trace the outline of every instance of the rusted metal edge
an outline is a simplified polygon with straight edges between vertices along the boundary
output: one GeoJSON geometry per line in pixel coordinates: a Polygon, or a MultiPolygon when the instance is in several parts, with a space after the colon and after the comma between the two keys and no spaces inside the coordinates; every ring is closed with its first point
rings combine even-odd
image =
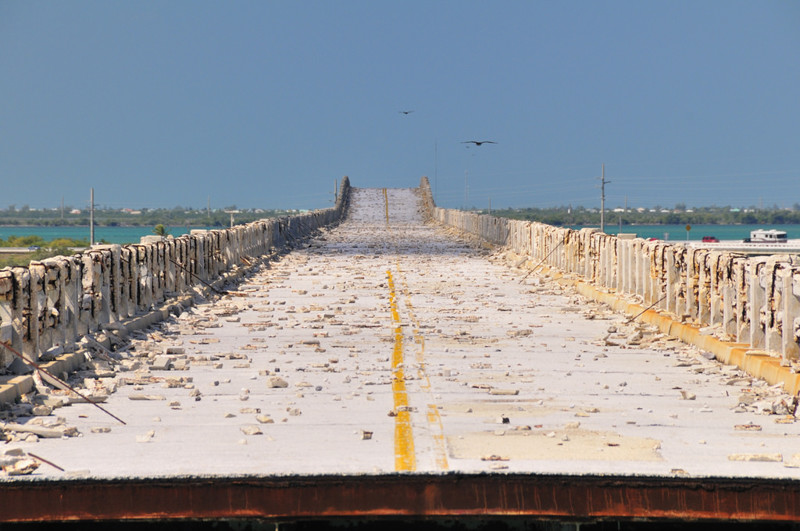
{"type": "Polygon", "coordinates": [[[219,519],[225,518],[294,519],[347,517],[388,517],[519,516],[568,519],[638,519],[768,521],[800,521],[800,481],[741,478],[681,478],[527,475],[402,474],[383,476],[315,476],[268,478],[180,478],[113,480],[28,480],[0,483],[0,522],[59,521],[219,519]]]}

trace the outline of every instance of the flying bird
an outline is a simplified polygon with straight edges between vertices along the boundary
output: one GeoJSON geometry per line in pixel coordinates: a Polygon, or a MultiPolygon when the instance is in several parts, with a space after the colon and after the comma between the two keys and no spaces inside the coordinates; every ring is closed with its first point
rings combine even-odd
{"type": "Polygon", "coordinates": [[[479,141],[472,140],[468,141],[464,141],[460,143],[473,144],[477,145],[475,146],[480,146],[483,144],[497,144],[497,142],[491,141],[479,141]]]}
{"type": "Polygon", "coordinates": [[[413,110],[410,110],[406,111],[399,111],[400,114],[407,115],[414,112],[413,110]]]}

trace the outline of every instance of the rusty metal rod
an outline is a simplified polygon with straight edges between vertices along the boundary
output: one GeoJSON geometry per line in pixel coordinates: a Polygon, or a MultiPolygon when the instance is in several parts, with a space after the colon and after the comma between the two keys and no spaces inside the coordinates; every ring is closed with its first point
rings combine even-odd
{"type": "Polygon", "coordinates": [[[634,316],[628,319],[627,322],[631,322],[638,318],[639,317],[647,311],[651,309],[666,298],[667,296],[666,294],[649,306],[634,316]]]}
{"type": "Polygon", "coordinates": [[[66,472],[64,471],[66,470],[50,461],[30,452],[27,452],[28,455],[40,461],[53,467],[62,472],[66,472]]]}
{"type": "Polygon", "coordinates": [[[203,284],[218,294],[223,295],[231,293],[225,290],[220,290],[216,288],[210,284],[181,264],[174,260],[170,258],[170,262],[171,262],[185,271],[198,280],[203,284]]]}
{"type": "Polygon", "coordinates": [[[520,282],[521,283],[537,269],[558,249],[566,241],[566,237],[565,239],[559,242],[547,255],[544,259],[543,259],[522,278],[520,282]]]}
{"type": "Polygon", "coordinates": [[[87,402],[93,405],[125,426],[127,424],[118,417],[113,414],[75,389],[66,382],[57,377],[36,363],[14,349],[8,343],[0,342],[1,345],[22,361],[30,365],[40,372],[48,376],[74,393],[87,402]]]}

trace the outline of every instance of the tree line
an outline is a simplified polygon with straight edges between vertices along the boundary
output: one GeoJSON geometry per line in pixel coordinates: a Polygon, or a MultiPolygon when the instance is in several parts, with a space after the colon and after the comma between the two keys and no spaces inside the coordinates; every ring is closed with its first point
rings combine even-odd
{"type": "MultiPolygon", "coordinates": [[[[791,209],[772,208],[768,209],[742,209],[727,207],[704,207],[688,209],[678,204],[673,210],[659,207],[642,211],[628,209],[623,211],[605,210],[605,224],[640,225],[680,225],[689,224],[730,225],[743,224],[747,225],[764,224],[772,225],[791,224],[800,224],[800,207],[791,209]]],[[[600,224],[600,209],[588,209],[584,207],[553,207],[551,208],[521,208],[492,210],[492,215],[513,219],[535,221],[556,226],[594,226],[600,224]]]]}
{"type": "MultiPolygon", "coordinates": [[[[169,226],[182,226],[222,228],[230,226],[231,218],[230,211],[236,211],[233,215],[235,224],[248,223],[259,219],[289,215],[297,211],[269,209],[237,209],[234,204],[223,209],[205,210],[177,207],[170,209],[151,209],[145,208],[136,211],[96,208],[94,214],[94,222],[96,226],[137,226],[152,227],[158,224],[169,226]]],[[[26,206],[20,208],[13,205],[0,211],[0,225],[11,226],[88,226],[90,222],[89,211],[85,209],[75,213],[71,207],[48,209],[32,209],[26,206]]]]}

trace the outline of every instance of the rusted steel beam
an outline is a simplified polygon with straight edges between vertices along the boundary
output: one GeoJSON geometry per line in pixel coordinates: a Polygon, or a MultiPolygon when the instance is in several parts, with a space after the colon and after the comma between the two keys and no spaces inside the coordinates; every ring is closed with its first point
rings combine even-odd
{"type": "Polygon", "coordinates": [[[13,481],[0,483],[0,522],[108,520],[256,518],[271,519],[402,516],[407,517],[507,516],[573,519],[634,519],[777,521],[800,521],[800,482],[790,480],[661,478],[580,476],[474,475],[451,474],[441,475],[402,474],[386,476],[340,476],[257,478],[178,478],[125,480],[13,481]]]}

